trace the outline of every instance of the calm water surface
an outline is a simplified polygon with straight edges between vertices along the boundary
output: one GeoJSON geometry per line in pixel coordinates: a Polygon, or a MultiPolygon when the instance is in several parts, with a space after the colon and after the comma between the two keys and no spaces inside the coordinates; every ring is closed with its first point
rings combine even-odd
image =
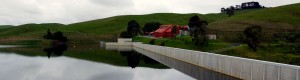
{"type": "Polygon", "coordinates": [[[194,78],[184,74],[174,69],[168,67],[148,57],[132,51],[126,51],[120,52],[101,49],[98,45],[81,46],[75,45],[69,45],[68,48],[57,49],[52,47],[37,46],[29,47],[13,47],[5,48],[2,46],[0,46],[0,80],[195,80],[194,78]]]}

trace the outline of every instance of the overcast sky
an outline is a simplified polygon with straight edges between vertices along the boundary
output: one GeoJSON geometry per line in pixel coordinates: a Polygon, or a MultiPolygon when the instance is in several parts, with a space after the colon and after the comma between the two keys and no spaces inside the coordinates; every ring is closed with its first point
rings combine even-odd
{"type": "MultiPolygon", "coordinates": [[[[221,7],[226,7],[232,5],[240,4],[243,2],[253,1],[251,0],[0,0],[0,25],[17,25],[29,23],[60,23],[67,24],[85,21],[103,18],[119,15],[134,15],[156,13],[200,13],[204,14],[209,13],[218,13],[221,7]]],[[[288,4],[299,3],[300,0],[259,0],[260,4],[268,7],[272,7],[284,5],[288,4]]]]}

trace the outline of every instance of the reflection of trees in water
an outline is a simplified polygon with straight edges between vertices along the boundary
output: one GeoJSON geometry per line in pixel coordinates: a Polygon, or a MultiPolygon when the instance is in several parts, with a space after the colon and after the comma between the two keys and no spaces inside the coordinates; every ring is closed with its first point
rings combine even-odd
{"type": "Polygon", "coordinates": [[[67,50],[67,45],[66,45],[68,40],[66,36],[65,37],[61,31],[58,31],[53,34],[50,32],[50,28],[49,30],[48,28],[47,33],[44,37],[46,39],[54,40],[52,42],[52,46],[48,48],[46,48],[45,47],[44,52],[46,52],[49,59],[53,52],[56,56],[60,56],[64,53],[63,52],[67,50]]]}
{"type": "Polygon", "coordinates": [[[127,58],[127,62],[128,66],[132,67],[133,68],[137,67],[142,59],[146,64],[158,64],[160,63],[152,59],[137,52],[133,51],[120,51],[120,53],[122,56],[126,56],[127,58]]]}
{"type": "Polygon", "coordinates": [[[51,47],[47,48],[44,49],[44,52],[46,52],[48,57],[49,59],[52,54],[53,54],[57,56],[61,56],[63,53],[63,52],[67,50],[67,45],[65,44],[59,44],[57,45],[52,45],[51,47]]]}
{"type": "Polygon", "coordinates": [[[153,59],[146,56],[143,56],[143,59],[146,64],[158,64],[160,63],[155,60],[153,60],[153,59]]]}
{"type": "Polygon", "coordinates": [[[139,64],[140,60],[142,56],[142,55],[133,51],[122,51],[120,52],[122,56],[126,56],[127,58],[127,62],[128,66],[132,67],[133,68],[137,67],[139,64]]]}

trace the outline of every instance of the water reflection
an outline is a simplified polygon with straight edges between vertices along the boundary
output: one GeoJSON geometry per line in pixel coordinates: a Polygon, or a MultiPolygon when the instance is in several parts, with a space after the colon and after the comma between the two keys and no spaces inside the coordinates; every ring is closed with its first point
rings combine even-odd
{"type": "Polygon", "coordinates": [[[142,49],[134,47],[133,49],[138,52],[142,53],[144,55],[151,57],[151,58],[156,60],[160,62],[161,63],[173,68],[190,76],[198,80],[242,80],[226,75],[213,71],[197,66],[181,61],[168,57],[155,53],[142,49]]]}
{"type": "Polygon", "coordinates": [[[150,64],[161,64],[159,62],[149,57],[145,56],[143,56],[144,60],[145,63],[150,64]]]}
{"type": "MultiPolygon", "coordinates": [[[[91,61],[104,63],[113,65],[117,66],[128,67],[127,56],[123,56],[117,51],[106,50],[98,47],[100,46],[96,44],[90,44],[88,45],[68,45],[67,50],[65,50],[66,45],[64,45],[65,47],[60,48],[56,47],[42,46],[32,46],[16,47],[4,48],[0,48],[0,52],[7,53],[14,53],[20,55],[34,57],[43,57],[47,58],[49,57],[54,58],[54,56],[58,56],[62,57],[60,55],[69,57],[74,58],[86,60],[91,61]]],[[[170,68],[162,64],[148,64],[144,61],[142,60],[147,58],[143,57],[139,60],[138,67],[158,68],[159,69],[167,69],[170,68]]]]}
{"type": "Polygon", "coordinates": [[[105,49],[116,50],[117,50],[121,52],[122,55],[127,56],[128,64],[129,65],[133,68],[137,66],[139,61],[140,61],[141,57],[144,57],[145,59],[144,60],[146,64],[147,60],[147,59],[151,59],[151,61],[158,61],[161,63],[169,67],[173,68],[190,76],[198,80],[241,80],[227,75],[226,75],[213,71],[197,66],[191,64],[178,60],[165,56],[157,54],[147,50],[142,49],[135,47],[130,47],[128,48],[132,48],[133,51],[127,51],[131,49],[128,49],[125,51],[120,51],[123,50],[124,48],[124,46],[107,46],[109,47],[105,49]],[[140,53],[142,54],[139,54],[140,53]],[[145,57],[144,56],[145,54],[145,57]],[[147,56],[149,57],[146,57],[147,56]]]}
{"type": "Polygon", "coordinates": [[[141,60],[143,60],[145,64],[156,65],[156,64],[160,64],[160,63],[150,58],[139,53],[135,51],[120,51],[120,54],[123,56],[127,58],[127,62],[128,66],[131,66],[129,67],[134,68],[138,66],[141,60]]]}
{"type": "Polygon", "coordinates": [[[194,79],[179,72],[173,69],[155,69],[143,67],[136,67],[134,70],[129,67],[121,67],[107,64],[103,63],[84,60],[73,58],[61,56],[62,57],[56,57],[50,60],[44,57],[33,57],[23,56],[15,54],[0,53],[0,67],[0,80],[194,80],[194,79]]]}
{"type": "Polygon", "coordinates": [[[132,51],[121,51],[120,54],[116,51],[112,51],[102,50],[98,48],[84,47],[69,48],[67,51],[67,45],[63,46],[56,46],[45,49],[45,52],[50,54],[49,59],[52,54],[57,55],[61,55],[65,52],[64,56],[56,57],[50,60],[43,56],[46,56],[42,49],[22,48],[18,48],[2,49],[12,52],[20,54],[20,55],[12,54],[4,52],[0,53],[0,66],[0,75],[0,80],[194,80],[193,78],[201,80],[235,80],[237,79],[224,75],[186,63],[181,61],[175,60],[171,58],[152,53],[152,52],[134,48],[138,52],[132,51]],[[161,63],[176,69],[166,69],[166,67],[161,69],[163,65],[159,63],[161,63]],[[29,55],[33,55],[29,57],[21,56],[22,55],[29,55]],[[188,75],[185,75],[177,71],[179,71],[184,73],[188,75]],[[123,67],[127,65],[131,67],[123,67]],[[44,54],[41,56],[37,56],[37,55],[44,54]],[[152,69],[154,68],[161,68],[159,69],[152,69]],[[140,51],[143,55],[139,54],[140,51]],[[137,67],[142,66],[144,67],[137,67]]]}
{"type": "Polygon", "coordinates": [[[58,44],[54,45],[50,46],[52,47],[46,48],[45,47],[44,52],[46,52],[49,59],[53,53],[55,55],[58,56],[62,56],[64,51],[68,50],[67,49],[67,45],[65,44],[58,44]]]}
{"type": "Polygon", "coordinates": [[[138,66],[140,61],[142,57],[142,55],[133,51],[122,51],[120,52],[122,56],[126,56],[127,58],[127,62],[128,66],[131,66],[129,67],[134,68],[138,66]]]}

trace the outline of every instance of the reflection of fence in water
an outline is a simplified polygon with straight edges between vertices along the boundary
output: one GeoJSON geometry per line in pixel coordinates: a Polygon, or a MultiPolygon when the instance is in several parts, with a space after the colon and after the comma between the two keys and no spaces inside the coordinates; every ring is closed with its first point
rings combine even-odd
{"type": "Polygon", "coordinates": [[[143,44],[134,43],[133,46],[136,47],[151,51],[155,53],[167,56],[176,59],[183,61],[212,70],[218,72],[229,75],[239,78],[247,80],[299,80],[300,78],[300,67],[291,65],[277,63],[264,61],[250,59],[235,57],[229,56],[210,53],[190,50],[160,46],[153,45],[143,44]]]}
{"type": "Polygon", "coordinates": [[[133,49],[138,52],[151,58],[161,63],[173,68],[186,74],[198,80],[241,80],[227,75],[226,75],[213,71],[194,65],[181,61],[168,57],[160,55],[161,54],[154,53],[150,51],[142,49],[135,47],[133,49]]]}
{"type": "Polygon", "coordinates": [[[132,51],[132,49],[133,51],[132,46],[120,46],[114,45],[110,46],[109,45],[105,46],[106,51],[107,50],[111,50],[124,51],[132,51]]]}

